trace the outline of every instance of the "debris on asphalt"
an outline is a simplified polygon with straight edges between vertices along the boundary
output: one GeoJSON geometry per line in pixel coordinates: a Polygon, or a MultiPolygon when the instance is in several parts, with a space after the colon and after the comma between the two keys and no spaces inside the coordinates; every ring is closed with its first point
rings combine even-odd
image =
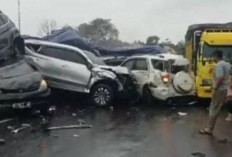
{"type": "Polygon", "coordinates": [[[228,143],[228,140],[226,139],[220,139],[219,138],[218,143],[222,143],[223,144],[228,143]]]}
{"type": "Polygon", "coordinates": [[[20,125],[23,127],[30,127],[32,125],[30,124],[24,123],[20,125]]]}
{"type": "Polygon", "coordinates": [[[187,116],[188,114],[189,113],[183,112],[178,112],[179,116],[187,116]]]}
{"type": "Polygon", "coordinates": [[[50,127],[46,129],[50,131],[51,130],[69,129],[86,129],[94,127],[91,125],[70,125],[68,126],[60,126],[50,127]]]}
{"type": "Polygon", "coordinates": [[[5,120],[1,120],[0,123],[1,124],[11,121],[15,120],[13,119],[3,119],[5,120]]]}
{"type": "Polygon", "coordinates": [[[74,134],[73,137],[78,138],[76,137],[80,137],[80,135],[74,134]]]}
{"type": "Polygon", "coordinates": [[[72,116],[75,117],[78,115],[76,113],[72,113],[72,116]]]}
{"type": "Polygon", "coordinates": [[[6,144],[4,143],[7,142],[3,139],[0,139],[0,145],[6,144]]]}
{"type": "Polygon", "coordinates": [[[78,121],[79,125],[86,124],[86,122],[84,120],[80,119],[78,119],[78,121]]]}
{"type": "Polygon", "coordinates": [[[26,126],[15,129],[11,131],[12,134],[16,134],[21,131],[27,128],[28,128],[28,126],[24,127],[26,126]]]}
{"type": "Polygon", "coordinates": [[[15,128],[12,126],[7,126],[8,131],[9,130],[13,130],[15,128]]]}
{"type": "Polygon", "coordinates": [[[56,106],[51,106],[50,108],[49,106],[48,113],[53,114],[54,114],[54,113],[56,110],[56,106]]]}
{"type": "Polygon", "coordinates": [[[206,157],[206,154],[199,152],[195,152],[191,154],[194,156],[199,157],[206,157]]]}
{"type": "Polygon", "coordinates": [[[197,101],[193,101],[193,102],[188,103],[188,105],[193,105],[197,103],[197,101]]]}

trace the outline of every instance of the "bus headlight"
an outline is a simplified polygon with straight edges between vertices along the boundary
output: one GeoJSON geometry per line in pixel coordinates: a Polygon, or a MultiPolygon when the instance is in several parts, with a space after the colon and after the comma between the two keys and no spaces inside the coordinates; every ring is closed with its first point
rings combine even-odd
{"type": "Polygon", "coordinates": [[[212,80],[210,79],[202,79],[202,86],[212,86],[212,80]]]}

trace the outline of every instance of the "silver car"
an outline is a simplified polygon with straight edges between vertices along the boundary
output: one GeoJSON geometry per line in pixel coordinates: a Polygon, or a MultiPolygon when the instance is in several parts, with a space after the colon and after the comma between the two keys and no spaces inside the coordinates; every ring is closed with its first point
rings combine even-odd
{"type": "Polygon", "coordinates": [[[0,106],[10,104],[16,108],[18,107],[22,108],[26,106],[31,106],[31,101],[33,101],[37,98],[43,97],[48,95],[50,91],[47,86],[46,82],[42,79],[42,75],[33,67],[26,62],[22,55],[25,51],[24,40],[20,36],[19,32],[12,21],[4,14],[0,10],[0,106]]]}
{"type": "Polygon", "coordinates": [[[77,92],[90,94],[92,100],[96,105],[103,106],[111,104],[117,93],[125,91],[124,84],[128,81],[129,75],[128,69],[123,67],[113,67],[107,66],[98,58],[94,55],[88,52],[85,52],[75,47],[66,45],[49,42],[45,41],[35,40],[26,40],[25,43],[28,51],[25,57],[28,61],[39,69],[50,87],[64,89],[77,92]]]}

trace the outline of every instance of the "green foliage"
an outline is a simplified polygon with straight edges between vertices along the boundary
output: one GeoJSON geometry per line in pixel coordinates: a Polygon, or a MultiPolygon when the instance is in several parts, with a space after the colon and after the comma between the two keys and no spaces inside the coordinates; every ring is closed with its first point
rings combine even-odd
{"type": "Polygon", "coordinates": [[[117,28],[116,28],[114,24],[112,24],[111,20],[107,19],[104,19],[98,18],[88,23],[84,23],[79,25],[78,28],[79,33],[90,42],[94,42],[106,40],[117,40],[119,36],[119,32],[117,28]]]}
{"type": "Polygon", "coordinates": [[[146,41],[146,44],[149,45],[158,45],[160,38],[158,36],[154,35],[155,36],[149,36],[146,41]]]}

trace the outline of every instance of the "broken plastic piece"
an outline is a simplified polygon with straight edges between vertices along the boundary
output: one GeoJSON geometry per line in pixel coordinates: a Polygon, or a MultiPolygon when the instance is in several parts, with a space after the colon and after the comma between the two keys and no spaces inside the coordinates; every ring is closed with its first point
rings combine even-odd
{"type": "Polygon", "coordinates": [[[182,112],[178,112],[179,116],[187,116],[188,114],[189,113],[182,112]]]}
{"type": "Polygon", "coordinates": [[[67,129],[85,129],[94,127],[91,125],[71,125],[69,126],[62,126],[50,127],[46,129],[48,130],[52,130],[67,129]]]}
{"type": "Polygon", "coordinates": [[[78,137],[80,137],[80,135],[74,134],[73,136],[77,138],[78,137]]]}
{"type": "Polygon", "coordinates": [[[206,155],[206,154],[199,152],[195,152],[191,154],[194,156],[201,157],[205,157],[206,155]]]}
{"type": "Polygon", "coordinates": [[[14,120],[15,119],[4,119],[6,120],[1,120],[0,123],[1,124],[14,120]]]}
{"type": "Polygon", "coordinates": [[[25,129],[29,127],[22,127],[17,129],[12,130],[11,134],[12,132],[12,134],[16,134],[20,131],[25,129]]]}

